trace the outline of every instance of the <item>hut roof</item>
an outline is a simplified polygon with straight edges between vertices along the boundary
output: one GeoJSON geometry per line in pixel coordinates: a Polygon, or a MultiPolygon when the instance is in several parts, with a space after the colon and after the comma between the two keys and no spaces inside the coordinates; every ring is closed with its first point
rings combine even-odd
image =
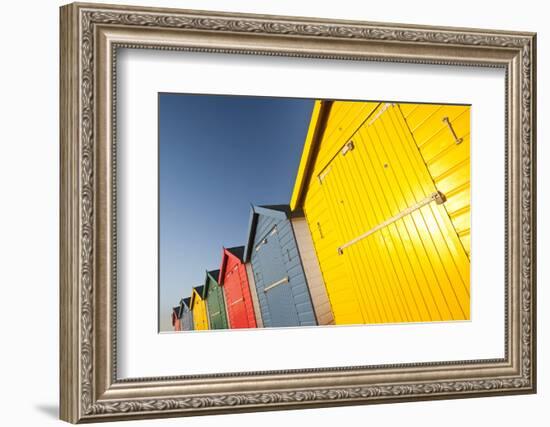
{"type": "Polygon", "coordinates": [[[261,215],[269,216],[280,220],[289,219],[295,217],[302,217],[303,213],[301,210],[291,211],[290,206],[285,204],[279,204],[275,205],[252,205],[251,208],[249,223],[249,227],[247,243],[244,254],[243,262],[249,262],[257,226],[258,216],[261,215]]]}
{"type": "Polygon", "coordinates": [[[224,278],[226,271],[226,267],[228,260],[229,256],[231,255],[237,258],[241,263],[244,262],[244,258],[245,246],[235,246],[237,247],[226,248],[224,247],[222,251],[222,260],[220,268],[220,272],[218,278],[218,283],[223,286],[224,278]]]}
{"type": "Polygon", "coordinates": [[[226,248],[226,250],[235,256],[242,261],[243,261],[244,257],[245,246],[236,246],[238,247],[226,248]]]}
{"type": "Polygon", "coordinates": [[[194,304],[195,300],[195,294],[198,294],[202,299],[203,297],[204,286],[202,285],[198,286],[193,287],[193,289],[190,300],[190,308],[192,308],[194,304]]]}

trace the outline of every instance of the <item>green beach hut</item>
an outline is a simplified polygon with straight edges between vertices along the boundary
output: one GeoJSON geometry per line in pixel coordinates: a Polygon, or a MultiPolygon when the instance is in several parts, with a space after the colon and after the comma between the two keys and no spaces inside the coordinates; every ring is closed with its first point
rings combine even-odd
{"type": "Polygon", "coordinates": [[[206,271],[205,283],[203,291],[203,297],[206,301],[208,309],[208,313],[210,324],[210,329],[228,329],[229,327],[223,292],[218,282],[219,270],[206,271]]]}

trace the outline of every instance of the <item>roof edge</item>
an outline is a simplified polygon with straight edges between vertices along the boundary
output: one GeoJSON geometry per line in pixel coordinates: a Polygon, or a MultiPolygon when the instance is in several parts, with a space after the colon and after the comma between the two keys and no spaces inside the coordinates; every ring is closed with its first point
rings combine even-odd
{"type": "Polygon", "coordinates": [[[252,248],[254,238],[253,237],[255,234],[257,223],[258,214],[254,212],[254,207],[255,206],[251,205],[248,230],[247,241],[245,248],[244,257],[243,262],[249,262],[251,254],[251,246],[252,248]]]}
{"type": "Polygon", "coordinates": [[[315,155],[317,147],[319,142],[322,125],[332,104],[332,101],[316,100],[313,109],[302,153],[290,202],[290,208],[292,212],[300,206],[304,190],[309,177],[310,171],[315,155]]]}
{"type": "Polygon", "coordinates": [[[251,205],[251,208],[248,232],[248,236],[244,254],[243,261],[245,263],[250,261],[251,253],[259,215],[263,215],[270,216],[277,219],[282,220],[291,218],[292,213],[288,204],[282,204],[280,205],[265,205],[261,206],[257,205],[251,205]],[[281,208],[285,208],[282,211],[281,208]]]}

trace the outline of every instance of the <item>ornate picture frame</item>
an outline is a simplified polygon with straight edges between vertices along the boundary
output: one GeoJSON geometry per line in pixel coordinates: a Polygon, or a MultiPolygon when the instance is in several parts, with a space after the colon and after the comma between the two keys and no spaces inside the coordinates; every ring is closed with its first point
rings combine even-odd
{"type": "Polygon", "coordinates": [[[536,63],[536,34],[530,33],[267,16],[76,3],[61,7],[60,120],[61,151],[60,258],[60,418],[71,423],[314,407],[530,393],[536,392],[536,63]],[[116,220],[116,64],[118,48],[148,49],[349,60],[497,67],[505,70],[506,137],[505,170],[505,328],[504,359],[369,366],[299,369],[293,370],[128,379],[117,379],[116,291],[117,247],[116,220]]]}

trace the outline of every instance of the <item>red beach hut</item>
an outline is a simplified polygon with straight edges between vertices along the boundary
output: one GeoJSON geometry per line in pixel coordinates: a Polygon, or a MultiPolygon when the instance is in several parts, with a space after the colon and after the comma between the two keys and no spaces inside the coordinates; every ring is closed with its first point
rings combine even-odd
{"type": "Polygon", "coordinates": [[[175,306],[177,307],[173,307],[171,317],[173,329],[175,331],[181,331],[181,313],[180,306],[175,306]]]}
{"type": "Polygon", "coordinates": [[[251,291],[245,266],[243,261],[244,251],[244,246],[229,248],[223,248],[222,253],[222,261],[219,276],[219,284],[222,288],[224,292],[229,321],[229,326],[231,329],[244,328],[256,328],[257,324],[255,314],[251,291]]]}

